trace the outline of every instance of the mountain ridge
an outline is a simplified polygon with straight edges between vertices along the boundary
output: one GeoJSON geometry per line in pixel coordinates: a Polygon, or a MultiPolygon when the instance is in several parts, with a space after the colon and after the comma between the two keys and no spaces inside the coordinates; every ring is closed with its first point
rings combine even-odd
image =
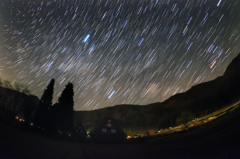
{"type": "MultiPolygon", "coordinates": [[[[185,92],[174,95],[163,102],[159,102],[146,105],[133,105],[129,104],[117,105],[100,109],[89,111],[74,111],[74,117],[75,123],[82,122],[87,129],[91,129],[97,124],[107,118],[111,118],[116,120],[120,126],[126,129],[135,128],[142,128],[157,129],[170,126],[176,124],[176,120],[181,116],[181,112],[187,111],[196,117],[205,113],[208,113],[234,102],[235,101],[240,99],[240,70],[239,72],[240,64],[240,53],[232,61],[223,75],[211,81],[202,83],[194,86],[185,92]]],[[[39,100],[35,95],[28,96],[22,93],[6,88],[0,87],[0,105],[14,111],[20,111],[22,110],[30,112],[31,117],[36,110],[39,100]]]]}
{"type": "Polygon", "coordinates": [[[216,78],[216,79],[196,85],[191,88],[185,92],[174,95],[169,98],[163,102],[159,102],[146,105],[133,105],[129,104],[117,105],[100,109],[89,111],[76,111],[75,114],[76,120],[81,120],[87,128],[92,128],[95,123],[105,119],[106,118],[112,118],[118,121],[122,127],[127,128],[131,128],[132,126],[140,128],[157,128],[169,126],[174,125],[176,120],[180,115],[181,112],[186,111],[191,112],[194,116],[198,116],[202,114],[211,112],[229,104],[236,100],[240,99],[240,91],[237,89],[240,88],[240,72],[238,71],[240,67],[240,54],[238,54],[232,61],[225,71],[223,75],[216,78]]]}

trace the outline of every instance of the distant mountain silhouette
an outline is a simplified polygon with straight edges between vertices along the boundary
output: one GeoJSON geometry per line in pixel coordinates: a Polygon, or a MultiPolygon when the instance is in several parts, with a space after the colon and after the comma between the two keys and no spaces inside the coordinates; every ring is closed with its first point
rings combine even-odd
{"type": "MultiPolygon", "coordinates": [[[[227,68],[223,76],[219,77],[214,80],[194,86],[186,92],[174,95],[162,103],[155,103],[147,105],[119,105],[96,110],[90,111],[74,111],[74,117],[75,123],[82,122],[86,129],[92,129],[103,121],[108,118],[114,119],[122,128],[157,128],[167,127],[175,124],[178,117],[185,111],[192,113],[193,116],[197,116],[202,114],[211,112],[234,102],[235,101],[240,99],[240,90],[239,92],[240,84],[240,53],[230,64],[227,68]]],[[[23,93],[6,88],[0,87],[0,107],[4,107],[12,111],[27,113],[29,117],[33,116],[38,106],[39,100],[36,96],[30,95],[26,95],[23,93]]]]}
{"type": "Polygon", "coordinates": [[[240,90],[239,92],[240,84],[240,53],[230,64],[227,68],[223,76],[219,77],[214,80],[207,82],[194,86],[186,92],[174,95],[162,103],[155,103],[143,106],[137,105],[119,105],[96,110],[92,111],[79,111],[75,112],[75,120],[81,120],[87,129],[89,128],[93,128],[95,124],[100,122],[107,118],[112,118],[116,120],[124,128],[160,128],[170,126],[175,124],[176,120],[180,113],[186,111],[191,112],[194,116],[198,116],[202,114],[211,112],[229,104],[235,101],[240,99],[240,90]]]}

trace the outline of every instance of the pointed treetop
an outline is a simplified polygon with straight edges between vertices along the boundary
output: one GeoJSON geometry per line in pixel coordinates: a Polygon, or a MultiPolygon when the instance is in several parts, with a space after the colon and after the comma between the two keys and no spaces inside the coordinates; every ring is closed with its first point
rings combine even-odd
{"type": "Polygon", "coordinates": [[[54,86],[55,80],[53,79],[52,78],[49,84],[45,90],[40,100],[40,102],[44,105],[49,108],[52,106],[52,102],[53,96],[54,86]]]}
{"type": "Polygon", "coordinates": [[[64,106],[66,106],[72,109],[73,109],[74,102],[73,99],[74,93],[73,88],[73,84],[69,82],[65,87],[65,88],[62,93],[58,100],[58,103],[64,106]]]}

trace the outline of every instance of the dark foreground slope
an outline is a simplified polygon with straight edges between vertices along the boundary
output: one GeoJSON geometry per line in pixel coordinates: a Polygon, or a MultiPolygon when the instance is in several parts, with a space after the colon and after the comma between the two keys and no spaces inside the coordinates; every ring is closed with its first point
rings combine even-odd
{"type": "Polygon", "coordinates": [[[31,120],[33,117],[36,111],[39,101],[39,100],[36,96],[32,95],[27,95],[25,94],[11,89],[0,87],[0,118],[4,118],[5,121],[7,117],[5,117],[11,114],[9,113],[13,113],[10,115],[16,114],[14,115],[21,113],[19,114],[24,115],[26,120],[31,120]]]}
{"type": "Polygon", "coordinates": [[[164,127],[175,124],[176,119],[182,111],[187,111],[191,112],[195,116],[196,116],[216,110],[231,103],[236,100],[240,99],[240,90],[239,92],[240,84],[240,53],[231,63],[226,70],[223,76],[219,77],[215,80],[197,85],[193,87],[185,93],[178,94],[170,98],[162,103],[156,103],[144,106],[134,105],[122,105],[91,111],[80,111],[75,113],[76,120],[81,120],[84,125],[88,128],[92,128],[94,124],[107,118],[112,118],[118,121],[118,122],[122,127],[127,128],[135,127],[140,128],[157,128],[164,127]]]}
{"type": "Polygon", "coordinates": [[[3,107],[8,109],[12,111],[21,111],[25,109],[29,109],[33,110],[36,109],[37,106],[39,101],[37,97],[32,95],[27,95],[23,93],[11,89],[5,88],[4,88],[0,86],[0,107],[3,107]]]}
{"type": "Polygon", "coordinates": [[[0,158],[9,159],[9,158],[20,159],[40,159],[44,158],[46,159],[51,158],[74,159],[103,159],[121,159],[136,158],[140,159],[175,158],[195,158],[199,159],[206,158],[216,159],[231,158],[231,159],[240,157],[240,152],[239,154],[240,146],[239,144],[240,140],[240,110],[236,108],[236,110],[225,115],[211,123],[188,131],[170,135],[152,138],[146,140],[146,143],[138,144],[117,144],[113,145],[105,144],[107,145],[93,144],[84,144],[56,139],[47,137],[28,131],[25,132],[8,126],[0,122],[0,158]]]}

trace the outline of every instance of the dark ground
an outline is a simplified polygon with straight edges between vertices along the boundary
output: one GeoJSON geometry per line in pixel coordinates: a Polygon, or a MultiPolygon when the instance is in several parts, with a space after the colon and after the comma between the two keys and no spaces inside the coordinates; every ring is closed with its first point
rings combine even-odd
{"type": "Polygon", "coordinates": [[[188,131],[165,136],[148,139],[146,143],[132,144],[83,144],[40,135],[36,133],[11,127],[3,123],[0,123],[0,158],[3,159],[15,158],[19,159],[45,159],[49,158],[54,159],[82,159],[123,159],[130,158],[134,159],[179,158],[214,158],[218,159],[227,158],[233,159],[234,158],[240,158],[240,109],[233,111],[214,121],[199,128],[196,128],[188,131]]]}

